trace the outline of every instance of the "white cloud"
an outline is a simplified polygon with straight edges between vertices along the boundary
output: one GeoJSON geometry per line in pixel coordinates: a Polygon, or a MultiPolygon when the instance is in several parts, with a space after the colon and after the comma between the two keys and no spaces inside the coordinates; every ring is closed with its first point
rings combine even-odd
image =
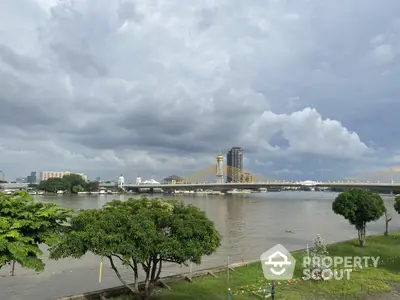
{"type": "Polygon", "coordinates": [[[350,132],[338,121],[323,118],[315,109],[308,108],[291,114],[277,114],[267,111],[262,114],[251,126],[244,143],[248,144],[256,142],[259,147],[263,147],[269,150],[271,146],[267,141],[275,134],[281,132],[282,137],[286,139],[289,145],[287,148],[276,148],[275,150],[286,155],[290,153],[295,154],[307,153],[309,154],[329,156],[331,157],[354,158],[360,157],[372,151],[360,139],[357,133],[350,132]]]}

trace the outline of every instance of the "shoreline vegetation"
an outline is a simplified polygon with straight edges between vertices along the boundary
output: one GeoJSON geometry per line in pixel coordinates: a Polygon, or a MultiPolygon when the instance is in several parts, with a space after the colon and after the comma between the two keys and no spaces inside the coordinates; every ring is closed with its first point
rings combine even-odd
{"type": "Polygon", "coordinates": [[[34,189],[48,193],[53,193],[55,194],[60,191],[63,191],[64,193],[77,194],[81,192],[94,192],[99,191],[99,182],[95,181],[86,181],[81,175],[77,174],[71,174],[63,176],[62,178],[50,178],[46,180],[41,181],[38,185],[32,185],[34,184],[29,185],[29,188],[34,189]]]}
{"type": "MultiPolygon", "coordinates": [[[[371,267],[361,269],[357,268],[352,270],[350,280],[328,280],[324,281],[302,280],[302,264],[297,262],[293,281],[276,281],[275,294],[276,299],[296,300],[315,299],[322,300],[334,299],[345,300],[368,299],[400,299],[398,292],[400,285],[400,231],[391,232],[389,236],[379,235],[368,236],[368,245],[360,247],[358,239],[354,239],[327,245],[328,256],[352,257],[361,256],[380,257],[377,268],[371,267]],[[394,294],[399,298],[393,298],[394,294]]],[[[211,269],[213,276],[206,270],[198,277],[193,277],[190,283],[185,277],[189,274],[182,274],[180,280],[168,283],[168,288],[158,288],[153,300],[179,300],[194,299],[199,300],[228,299],[228,286],[232,292],[232,300],[245,300],[264,299],[264,289],[271,290],[271,281],[266,280],[263,275],[260,260],[244,263],[230,265],[229,276],[229,287],[227,283],[228,273],[225,266],[211,269]]],[[[139,299],[127,294],[114,297],[105,297],[112,300],[124,300],[139,299]]],[[[305,254],[305,250],[297,250],[290,253],[298,260],[305,254]]]]}

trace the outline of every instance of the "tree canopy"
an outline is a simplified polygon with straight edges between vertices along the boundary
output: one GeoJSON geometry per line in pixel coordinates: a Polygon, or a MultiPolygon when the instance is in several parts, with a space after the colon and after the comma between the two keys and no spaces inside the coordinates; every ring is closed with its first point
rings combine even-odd
{"type": "Polygon", "coordinates": [[[367,190],[359,189],[351,189],[338,195],[332,204],[332,208],[335,214],[341,215],[350,222],[350,224],[354,225],[358,232],[360,246],[364,246],[366,239],[366,226],[368,222],[377,220],[385,213],[386,209],[382,198],[380,195],[367,190]]]}
{"type": "Polygon", "coordinates": [[[124,202],[115,200],[107,204],[101,209],[91,209],[82,211],[71,219],[69,233],[63,235],[59,243],[50,248],[50,257],[54,259],[69,257],[79,258],[89,251],[97,255],[107,257],[110,262],[112,268],[122,283],[134,293],[138,294],[144,299],[150,298],[160,278],[163,262],[168,262],[186,265],[190,262],[200,264],[202,256],[212,254],[220,245],[220,235],[216,229],[214,223],[207,218],[204,212],[193,206],[174,201],[167,201],[160,199],[150,199],[143,197],[139,199],[130,199],[124,202]],[[134,285],[130,286],[121,276],[114,260],[120,261],[131,269],[133,273],[134,285]],[[144,271],[145,277],[144,289],[139,289],[138,281],[140,269],[144,271]]]}
{"type": "Polygon", "coordinates": [[[55,193],[60,190],[65,191],[72,193],[77,193],[83,191],[97,191],[99,187],[99,182],[87,182],[78,174],[70,174],[64,176],[61,178],[51,178],[47,180],[41,181],[39,185],[38,184],[38,189],[48,192],[55,193]]]}
{"type": "Polygon", "coordinates": [[[33,198],[26,192],[17,192],[11,195],[0,193],[0,268],[8,262],[15,261],[23,267],[31,268],[41,272],[44,268],[44,264],[40,258],[42,253],[38,245],[42,243],[52,245],[64,228],[63,224],[70,215],[71,210],[65,209],[55,204],[48,203],[34,202],[33,198]]]}
{"type": "Polygon", "coordinates": [[[396,212],[400,214],[400,196],[396,196],[395,199],[394,208],[396,212]]]}

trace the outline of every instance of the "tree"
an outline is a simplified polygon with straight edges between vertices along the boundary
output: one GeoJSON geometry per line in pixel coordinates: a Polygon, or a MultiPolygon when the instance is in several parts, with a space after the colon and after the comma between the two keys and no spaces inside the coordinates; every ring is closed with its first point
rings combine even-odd
{"type": "Polygon", "coordinates": [[[212,254],[220,245],[220,235],[215,228],[214,223],[207,218],[204,212],[191,205],[186,206],[180,202],[144,198],[136,199],[130,199],[124,202],[115,200],[107,204],[101,209],[84,210],[70,220],[70,231],[61,237],[59,243],[50,248],[50,258],[57,259],[69,257],[79,258],[89,251],[97,255],[108,258],[112,268],[121,282],[133,293],[137,294],[143,299],[149,299],[153,294],[155,288],[159,281],[163,263],[168,262],[186,265],[190,262],[200,264],[202,256],[212,254]],[[121,276],[115,260],[119,261],[133,271],[133,286],[129,285],[121,276]],[[140,270],[144,271],[145,276],[144,287],[140,289],[138,279],[140,270]]]}
{"type": "Polygon", "coordinates": [[[72,189],[72,193],[75,193],[76,194],[85,190],[84,189],[81,185],[75,185],[77,186],[73,186],[72,189]]]}
{"type": "Polygon", "coordinates": [[[396,212],[400,214],[400,196],[396,196],[395,199],[394,208],[396,212]]]}
{"type": "Polygon", "coordinates": [[[386,209],[383,200],[380,195],[363,189],[351,189],[338,195],[332,205],[332,208],[335,214],[341,215],[350,222],[350,224],[354,225],[358,232],[358,236],[361,248],[365,245],[366,239],[366,226],[368,222],[378,220],[384,213],[386,209]]]}
{"type": "MultiPolygon", "coordinates": [[[[47,180],[41,181],[37,189],[43,190],[47,192],[55,193],[60,190],[65,191],[72,193],[76,193],[82,191],[87,190],[89,185],[82,177],[81,175],[77,174],[69,174],[59,178],[50,178],[47,180]]],[[[95,185],[91,184],[90,186],[92,189],[95,185]]],[[[98,182],[97,187],[98,189],[98,182]]]]}
{"type": "Polygon", "coordinates": [[[62,178],[50,178],[47,180],[41,181],[38,187],[39,190],[42,190],[48,192],[55,193],[60,190],[64,191],[65,189],[66,191],[67,187],[65,183],[62,178]]]}
{"type": "Polygon", "coordinates": [[[39,248],[39,244],[44,243],[50,245],[59,237],[64,227],[63,223],[67,221],[71,211],[63,208],[55,204],[48,203],[34,202],[33,198],[26,192],[17,192],[11,195],[0,193],[0,268],[8,263],[15,261],[23,267],[35,269],[37,271],[43,270],[45,265],[39,257],[43,254],[39,248]]]}
{"type": "Polygon", "coordinates": [[[87,191],[92,192],[98,191],[99,189],[99,182],[97,181],[91,181],[87,183],[87,188],[86,186],[87,191]]]}
{"type": "Polygon", "coordinates": [[[67,191],[71,192],[72,193],[76,193],[83,190],[84,189],[82,188],[87,186],[87,182],[85,181],[81,175],[77,174],[69,174],[62,177],[62,181],[63,181],[67,191]],[[77,187],[79,188],[74,188],[77,187]]]}

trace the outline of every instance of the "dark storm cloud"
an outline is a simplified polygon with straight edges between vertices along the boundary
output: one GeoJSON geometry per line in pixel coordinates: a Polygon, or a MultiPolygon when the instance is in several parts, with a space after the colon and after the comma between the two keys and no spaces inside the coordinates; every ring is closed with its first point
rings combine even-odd
{"type": "Polygon", "coordinates": [[[5,99],[0,97],[0,125],[6,125],[18,127],[27,129],[31,126],[44,125],[50,125],[56,120],[52,117],[47,115],[43,109],[43,108],[27,103],[18,103],[17,101],[11,102],[5,99]]]}
{"type": "Polygon", "coordinates": [[[197,25],[200,30],[206,30],[211,27],[214,21],[215,16],[216,12],[210,9],[203,9],[198,12],[198,21],[197,25]]]}
{"type": "Polygon", "coordinates": [[[0,44],[0,60],[6,64],[10,65],[11,67],[20,71],[26,72],[30,72],[35,73],[43,71],[40,67],[31,60],[17,54],[11,49],[9,47],[0,44]]]}
{"type": "Polygon", "coordinates": [[[132,20],[138,22],[142,19],[142,17],[140,13],[138,13],[135,5],[133,2],[122,2],[118,9],[118,15],[121,20],[132,20]]]}
{"type": "MultiPolygon", "coordinates": [[[[389,164],[396,159],[395,151],[400,145],[395,139],[400,75],[400,22],[397,15],[400,8],[398,1],[324,1],[217,1],[212,5],[194,2],[189,4],[140,1],[85,0],[78,2],[37,2],[35,7],[16,9],[23,2],[0,3],[0,64],[0,124],[40,136],[40,142],[11,139],[12,133],[0,140],[0,144],[30,149],[31,168],[41,169],[41,159],[46,161],[46,167],[56,169],[74,166],[87,170],[102,170],[118,173],[125,170],[163,170],[169,173],[175,169],[200,169],[214,162],[216,153],[221,149],[226,152],[230,146],[243,146],[250,167],[285,177],[340,177],[352,169],[378,164],[389,164]],[[256,161],[267,162],[268,166],[256,165],[256,161]]],[[[18,156],[11,151],[9,157],[18,156]]]]}
{"type": "MultiPolygon", "coordinates": [[[[31,96],[36,92],[33,87],[20,81],[11,75],[0,71],[0,91],[2,91],[0,95],[0,125],[14,126],[23,129],[28,130],[36,126],[43,125],[51,125],[55,123],[56,119],[55,117],[50,115],[46,112],[46,108],[37,103],[31,96]]],[[[27,64],[29,68],[31,64],[27,64]]]]}

